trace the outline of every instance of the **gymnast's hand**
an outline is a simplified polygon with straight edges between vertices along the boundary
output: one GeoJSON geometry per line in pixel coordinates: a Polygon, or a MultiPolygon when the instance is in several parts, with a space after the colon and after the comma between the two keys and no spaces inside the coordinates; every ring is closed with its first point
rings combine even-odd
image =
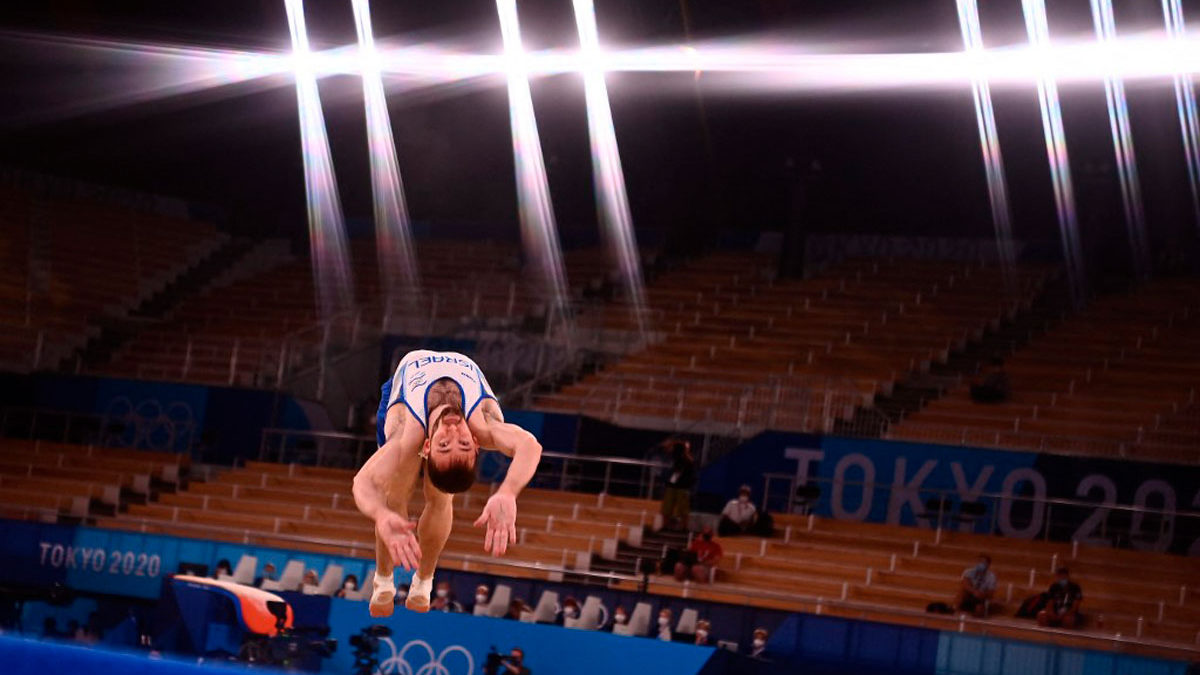
{"type": "Polygon", "coordinates": [[[486,525],[486,532],[484,550],[497,556],[502,556],[506,551],[509,543],[516,543],[517,536],[515,525],[517,513],[516,501],[513,495],[503,491],[498,491],[489,499],[480,516],[473,524],[477,527],[486,525]]]}
{"type": "Polygon", "coordinates": [[[421,558],[421,552],[412,523],[407,519],[392,511],[387,511],[376,519],[375,524],[376,535],[389,553],[394,565],[401,566],[407,570],[414,570],[418,565],[421,558]]]}

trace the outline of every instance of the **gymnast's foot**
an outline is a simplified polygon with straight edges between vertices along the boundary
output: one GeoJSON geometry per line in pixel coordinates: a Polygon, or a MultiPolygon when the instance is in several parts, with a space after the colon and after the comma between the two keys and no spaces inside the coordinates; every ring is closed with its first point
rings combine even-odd
{"type": "Polygon", "coordinates": [[[380,618],[391,616],[394,610],[394,602],[396,591],[393,576],[383,577],[376,573],[374,579],[374,587],[369,606],[369,613],[371,617],[380,618]]]}
{"type": "Polygon", "coordinates": [[[405,601],[405,607],[413,612],[424,613],[429,611],[433,577],[421,578],[418,573],[414,573],[408,595],[405,601]]]}

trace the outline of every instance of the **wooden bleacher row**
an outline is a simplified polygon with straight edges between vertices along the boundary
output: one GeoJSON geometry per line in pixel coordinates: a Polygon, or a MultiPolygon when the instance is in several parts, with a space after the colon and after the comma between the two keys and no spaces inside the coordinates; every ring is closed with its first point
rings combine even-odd
{"type": "MultiPolygon", "coordinates": [[[[307,258],[283,264],[228,286],[209,290],[183,303],[166,322],[143,330],[115,356],[113,362],[95,371],[100,374],[136,372],[142,377],[226,384],[257,386],[263,374],[274,376],[282,356],[289,367],[303,364],[319,346],[322,332],[310,329],[317,321],[311,269],[307,258]]],[[[418,311],[427,323],[430,314],[439,318],[480,317],[515,321],[545,304],[539,283],[522,275],[515,246],[483,242],[465,246],[460,242],[422,241],[416,245],[424,296],[418,311]]],[[[355,241],[351,246],[355,274],[355,297],[362,310],[362,325],[379,326],[388,311],[378,272],[374,241],[355,241]]],[[[605,264],[597,249],[568,254],[568,272],[579,290],[594,279],[605,264]]]]}
{"type": "MultiPolygon", "coordinates": [[[[887,391],[898,377],[946,354],[1018,304],[1029,301],[1045,280],[1044,270],[1028,270],[1019,274],[1018,291],[1011,300],[996,292],[999,271],[940,263],[855,261],[833,270],[829,275],[799,282],[762,283],[756,273],[765,261],[750,254],[719,254],[663,276],[647,294],[659,331],[666,339],[582,381],[538,400],[540,408],[618,417],[611,403],[617,397],[644,415],[668,419],[733,421],[744,416],[737,401],[758,386],[771,388],[771,380],[827,378],[823,384],[805,386],[818,398],[827,388],[844,395],[846,403],[835,405],[837,418],[845,415],[844,406],[869,405],[876,392],[887,391]]],[[[827,403],[810,410],[790,411],[772,418],[775,428],[807,430],[829,420],[827,403]]],[[[614,312],[614,321],[629,320],[614,312]]]]}
{"type": "MultiPolygon", "coordinates": [[[[920,615],[920,611],[930,601],[950,601],[960,576],[981,550],[990,553],[999,582],[996,618],[970,627],[1030,639],[1029,623],[1006,619],[1025,596],[1045,589],[1056,565],[1070,565],[1073,577],[1085,590],[1084,612],[1093,617],[1104,616],[1105,628],[1085,627],[1084,634],[1119,632],[1144,639],[1192,645],[1200,623],[1200,561],[1164,554],[1080,547],[1054,542],[1022,541],[1018,547],[989,536],[781,515],[776,523],[783,536],[772,538],[729,538],[720,540],[726,551],[714,586],[680,585],[666,577],[653,579],[650,592],[798,611],[814,611],[886,621],[950,627],[957,618],[920,615]]],[[[95,519],[103,527],[232,541],[369,558],[374,557],[371,524],[355,510],[349,492],[351,471],[252,462],[242,469],[227,472],[208,482],[192,482],[184,492],[162,494],[153,504],[129,504],[127,513],[95,519]]],[[[522,539],[510,549],[510,560],[552,567],[570,567],[605,551],[603,541],[622,538],[652,521],[657,505],[646,500],[529,490],[522,495],[518,525],[522,539]]],[[[456,523],[441,567],[545,578],[547,571],[483,559],[482,536],[470,523],[487,498],[487,487],[479,486],[456,500],[456,523]]],[[[419,489],[410,507],[414,515],[422,504],[419,489]]]]}
{"type": "Polygon", "coordinates": [[[1010,359],[1006,367],[1014,393],[1008,402],[983,406],[970,401],[968,385],[958,387],[889,431],[892,438],[942,440],[992,446],[1041,449],[1067,449],[1084,454],[1114,455],[1173,461],[1194,461],[1200,457],[1200,434],[1162,425],[1195,403],[1200,366],[1193,357],[1200,345],[1200,282],[1177,280],[1153,283],[1137,292],[1105,299],[1034,341],[1010,359]]]}
{"type": "Polygon", "coordinates": [[[33,366],[33,354],[40,354],[42,364],[53,364],[67,355],[93,332],[88,326],[93,319],[107,313],[127,311],[220,243],[222,236],[211,225],[138,212],[84,200],[56,200],[32,195],[7,186],[0,191],[0,218],[6,234],[0,277],[0,363],[23,370],[33,366]]]}
{"type": "Polygon", "coordinates": [[[58,512],[84,518],[88,517],[93,503],[103,504],[115,511],[123,505],[125,493],[148,496],[156,485],[175,485],[186,477],[189,463],[186,456],[135,450],[127,450],[40,441],[1,439],[0,444],[0,510],[10,514],[17,507],[35,507],[47,513],[58,512]]]}

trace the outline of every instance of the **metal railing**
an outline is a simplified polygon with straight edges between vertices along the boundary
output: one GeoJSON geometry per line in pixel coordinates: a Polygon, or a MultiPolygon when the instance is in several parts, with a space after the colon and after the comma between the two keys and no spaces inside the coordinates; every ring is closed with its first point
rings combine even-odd
{"type": "MultiPolygon", "coordinates": [[[[529,486],[537,488],[608,494],[653,499],[662,488],[659,478],[668,465],[653,461],[611,456],[595,456],[543,451],[540,466],[529,486]]],[[[359,468],[377,448],[377,440],[374,436],[336,432],[277,429],[263,429],[258,459],[263,461],[343,468],[359,468]]],[[[511,460],[500,453],[487,453],[481,456],[477,467],[480,481],[500,482],[511,460]]]]}
{"type": "MultiPolygon", "coordinates": [[[[1127,458],[1134,456],[1140,443],[1137,439],[1124,441],[1100,437],[991,429],[959,425],[917,423],[900,425],[897,432],[889,432],[883,437],[900,440],[924,440],[970,446],[1016,448],[1041,451],[1064,455],[1087,456],[1105,456],[1127,458]]],[[[1153,444],[1156,459],[1180,462],[1194,462],[1200,455],[1194,446],[1162,443],[1157,442],[1153,444]]]]}
{"type": "Polygon", "coordinates": [[[982,493],[965,500],[957,490],[924,488],[913,491],[883,483],[809,478],[802,486],[794,474],[768,473],[763,476],[762,509],[774,512],[811,512],[818,508],[838,519],[866,521],[886,509],[889,522],[901,522],[904,505],[908,505],[917,524],[934,529],[1020,538],[1078,542],[1087,545],[1200,555],[1200,511],[1189,512],[1175,508],[1156,508],[1143,504],[1107,504],[1074,499],[1038,497],[1018,494],[982,493]]]}

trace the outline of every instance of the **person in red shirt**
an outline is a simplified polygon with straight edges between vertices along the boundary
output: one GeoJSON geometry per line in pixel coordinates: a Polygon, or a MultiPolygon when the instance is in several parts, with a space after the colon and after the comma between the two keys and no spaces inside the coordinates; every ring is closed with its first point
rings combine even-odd
{"type": "Polygon", "coordinates": [[[712,526],[705,526],[699,537],[694,538],[685,555],[683,560],[677,563],[674,570],[674,575],[677,580],[682,582],[689,577],[699,583],[708,583],[712,578],[713,572],[723,554],[723,550],[719,543],[714,540],[712,526]]]}

